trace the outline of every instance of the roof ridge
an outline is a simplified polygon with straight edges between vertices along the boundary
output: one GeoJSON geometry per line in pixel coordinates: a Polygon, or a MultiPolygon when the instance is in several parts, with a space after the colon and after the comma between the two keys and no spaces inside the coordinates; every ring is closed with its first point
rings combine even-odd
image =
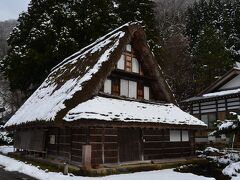
{"type": "Polygon", "coordinates": [[[85,51],[93,47],[99,43],[100,42],[106,39],[107,38],[108,38],[120,30],[126,27],[130,27],[128,26],[138,24],[138,22],[129,22],[127,23],[126,23],[119,27],[115,29],[95,40],[95,41],[88,45],[84,47],[78,51],[66,58],[58,64],[51,69],[51,72],[55,70],[62,65],[68,61],[74,58],[75,58],[80,55],[85,51]]]}

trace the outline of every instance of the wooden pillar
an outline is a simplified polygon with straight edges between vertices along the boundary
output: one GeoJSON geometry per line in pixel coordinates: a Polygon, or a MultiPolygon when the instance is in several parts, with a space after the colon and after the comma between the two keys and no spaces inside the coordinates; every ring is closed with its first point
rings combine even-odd
{"type": "Polygon", "coordinates": [[[140,155],[141,161],[144,161],[144,140],[143,137],[144,139],[143,134],[143,130],[141,127],[140,132],[140,155]]]}
{"type": "Polygon", "coordinates": [[[103,128],[102,131],[102,161],[103,165],[105,162],[105,151],[104,153],[105,149],[104,147],[105,143],[105,128],[103,128]]]}
{"type": "Polygon", "coordinates": [[[225,100],[225,109],[227,115],[228,113],[228,108],[226,96],[224,100],[225,100]]]}
{"type": "Polygon", "coordinates": [[[201,104],[202,103],[198,102],[199,112],[199,119],[201,119],[201,114],[202,116],[201,109],[201,104]]]}
{"type": "Polygon", "coordinates": [[[82,164],[84,169],[91,169],[91,152],[92,150],[91,145],[83,145],[82,148],[82,164]]]}

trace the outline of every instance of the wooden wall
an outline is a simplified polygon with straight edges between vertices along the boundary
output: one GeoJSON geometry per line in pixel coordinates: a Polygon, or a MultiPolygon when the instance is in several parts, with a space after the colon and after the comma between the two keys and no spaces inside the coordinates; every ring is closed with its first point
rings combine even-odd
{"type": "Polygon", "coordinates": [[[14,146],[16,149],[20,149],[29,151],[38,152],[44,153],[45,151],[45,145],[46,131],[43,129],[34,129],[28,130],[30,129],[21,129],[23,130],[19,130],[15,133],[14,142],[14,146]]]}
{"type": "Polygon", "coordinates": [[[82,147],[85,143],[86,145],[87,139],[87,134],[88,129],[86,128],[75,128],[71,130],[72,134],[72,138],[71,151],[72,155],[71,153],[71,160],[74,161],[78,162],[82,162],[82,147]]]}
{"type": "Polygon", "coordinates": [[[47,154],[50,155],[58,155],[59,149],[58,150],[58,146],[57,142],[56,144],[50,144],[50,141],[49,136],[51,135],[55,135],[56,137],[56,143],[57,141],[57,140],[59,132],[58,128],[49,128],[48,131],[47,136],[47,140],[46,144],[47,154]]]}
{"type": "MultiPolygon", "coordinates": [[[[167,129],[161,129],[119,128],[107,127],[103,128],[91,127],[75,127],[73,128],[49,128],[47,134],[46,143],[46,147],[47,155],[51,155],[63,159],[67,161],[71,161],[81,163],[82,161],[82,145],[90,144],[92,148],[92,165],[96,165],[106,163],[116,163],[121,162],[121,155],[126,155],[126,159],[131,160],[130,156],[132,151],[134,152],[134,148],[130,145],[134,143],[140,143],[133,146],[137,148],[135,150],[139,152],[138,158],[133,160],[149,160],[174,157],[188,156],[194,153],[193,151],[194,141],[194,135],[192,131],[189,131],[189,142],[170,142],[170,131],[167,129]],[[56,135],[55,144],[50,144],[50,136],[56,135]],[[122,133],[127,134],[125,137],[122,133]],[[126,143],[129,141],[131,143],[126,143]]],[[[18,146],[17,142],[15,146],[18,146]]]]}
{"type": "Polygon", "coordinates": [[[118,161],[118,141],[117,128],[90,128],[90,134],[89,132],[90,137],[89,141],[92,147],[92,164],[112,163],[117,163],[118,161]]]}
{"type": "Polygon", "coordinates": [[[190,130],[189,133],[189,141],[187,142],[170,142],[170,137],[169,130],[165,129],[144,129],[142,130],[143,138],[143,144],[144,160],[148,160],[166,158],[175,157],[188,156],[194,153],[193,150],[193,144],[194,138],[193,134],[190,130]]]}

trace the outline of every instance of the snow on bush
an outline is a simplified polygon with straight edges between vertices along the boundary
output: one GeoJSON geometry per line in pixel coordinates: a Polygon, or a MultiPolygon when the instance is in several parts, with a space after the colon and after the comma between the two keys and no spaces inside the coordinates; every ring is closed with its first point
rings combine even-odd
{"type": "Polygon", "coordinates": [[[214,152],[219,153],[219,149],[212,147],[207,147],[204,151],[204,153],[210,153],[208,152],[216,153],[214,152]]]}
{"type": "Polygon", "coordinates": [[[12,146],[8,146],[4,145],[6,146],[0,146],[0,153],[5,154],[7,154],[11,152],[14,152],[14,147],[12,146]]]}
{"type": "Polygon", "coordinates": [[[240,178],[240,162],[236,162],[236,163],[229,164],[228,166],[224,168],[222,172],[224,172],[222,173],[231,177],[235,176],[236,177],[240,178]]]}
{"type": "Polygon", "coordinates": [[[238,161],[240,161],[240,157],[239,152],[227,152],[227,153],[217,158],[217,160],[218,164],[225,165],[226,165],[237,162],[238,161]]]}
{"type": "Polygon", "coordinates": [[[1,144],[8,145],[12,143],[13,142],[13,138],[11,137],[10,137],[9,133],[4,131],[0,131],[0,142],[1,144]]]}
{"type": "MultiPolygon", "coordinates": [[[[202,153],[199,157],[202,157],[207,159],[215,163],[218,167],[222,167],[223,168],[222,173],[231,177],[232,179],[232,180],[236,178],[236,179],[240,179],[240,152],[235,150],[228,150],[228,149],[220,151],[218,149],[210,147],[207,147],[202,153]],[[214,155],[210,154],[212,153],[216,155],[214,155]]],[[[201,153],[201,151],[197,151],[200,153],[201,153]]]]}

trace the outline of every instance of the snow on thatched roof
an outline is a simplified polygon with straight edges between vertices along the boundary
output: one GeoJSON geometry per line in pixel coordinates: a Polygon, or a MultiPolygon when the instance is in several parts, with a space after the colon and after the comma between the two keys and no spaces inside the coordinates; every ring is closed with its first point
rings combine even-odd
{"type": "Polygon", "coordinates": [[[170,104],[150,103],[143,103],[134,101],[130,101],[117,99],[107,98],[98,96],[80,104],[76,107],[69,111],[63,120],[69,121],[73,121],[81,119],[92,119],[110,121],[115,120],[113,121],[136,122],[144,122],[159,123],[179,125],[190,125],[207,126],[203,122],[183,111],[179,108],[173,104],[169,103],[170,104]]]}
{"type": "MultiPolygon", "coordinates": [[[[91,79],[93,75],[97,73],[102,64],[108,60],[111,53],[119,44],[120,40],[125,34],[125,32],[120,30],[116,30],[112,32],[101,38],[92,44],[82,49],[78,52],[67,58],[53,69],[51,73],[43,83],[24,104],[16,113],[6,124],[6,126],[28,122],[38,120],[45,120],[50,121],[54,119],[57,114],[60,110],[66,108],[64,103],[67,99],[71,99],[76,92],[82,90],[83,84],[91,79]],[[89,60],[89,55],[96,56],[96,58],[89,60]]],[[[120,29],[124,27],[118,28],[120,29]]]]}
{"type": "Polygon", "coordinates": [[[133,46],[142,46],[135,49],[140,49],[138,53],[142,55],[141,59],[145,59],[143,65],[150,75],[152,79],[152,85],[159,98],[167,102],[176,103],[170,89],[163,77],[162,73],[147,44],[146,37],[143,28],[135,23],[128,23],[100,38],[93,43],[67,58],[55,67],[52,70],[52,71],[42,84],[24,104],[20,108],[10,120],[6,123],[5,127],[9,127],[26,123],[39,121],[45,121],[50,122],[56,120],[62,121],[63,117],[67,118],[70,112],[78,106],[93,97],[98,95],[99,91],[103,85],[105,80],[111,73],[114,69],[126,45],[127,44],[134,39],[133,46]]]}

